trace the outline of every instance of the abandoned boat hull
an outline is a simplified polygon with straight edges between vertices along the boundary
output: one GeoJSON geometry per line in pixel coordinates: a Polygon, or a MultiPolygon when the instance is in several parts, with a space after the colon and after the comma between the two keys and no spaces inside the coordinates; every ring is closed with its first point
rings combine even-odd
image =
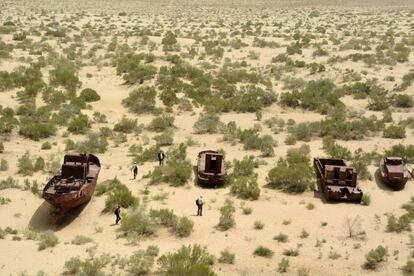
{"type": "Polygon", "coordinates": [[[203,151],[198,154],[197,175],[197,181],[200,186],[211,187],[219,187],[224,185],[227,179],[227,172],[223,155],[215,151],[207,150],[209,151],[203,151]]]}
{"type": "Polygon", "coordinates": [[[336,202],[347,202],[360,203],[362,199],[363,193],[361,189],[357,185],[357,174],[353,167],[347,167],[345,161],[341,159],[328,159],[314,158],[314,168],[318,179],[321,185],[322,191],[327,201],[336,202]],[[336,171],[338,175],[334,175],[336,171]]]}
{"type": "Polygon", "coordinates": [[[390,167],[387,167],[386,160],[386,158],[383,158],[380,160],[379,173],[382,182],[386,184],[387,186],[396,191],[399,191],[404,189],[407,182],[409,178],[407,168],[403,164],[397,168],[396,172],[394,172],[390,173],[390,167]]]}
{"type": "MultiPolygon", "coordinates": [[[[42,196],[46,201],[56,208],[59,213],[64,213],[89,201],[94,193],[100,169],[100,164],[99,159],[95,156],[90,154],[84,156],[86,160],[87,171],[85,168],[85,174],[81,176],[77,175],[70,176],[61,174],[53,177],[44,188],[42,196]]],[[[71,154],[70,156],[66,155],[65,159],[71,160],[72,156],[78,157],[82,155],[71,154]]],[[[66,161],[62,167],[62,172],[63,172],[66,161]]],[[[72,161],[68,161],[69,164],[72,161]]],[[[73,171],[72,174],[76,174],[73,171]]]]}

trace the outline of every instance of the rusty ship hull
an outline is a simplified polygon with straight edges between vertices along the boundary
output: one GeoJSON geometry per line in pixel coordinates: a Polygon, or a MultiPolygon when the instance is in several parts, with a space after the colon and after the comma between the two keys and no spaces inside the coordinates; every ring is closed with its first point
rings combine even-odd
{"type": "Polygon", "coordinates": [[[224,156],[216,151],[206,150],[207,151],[202,151],[198,154],[197,173],[197,181],[200,186],[209,187],[220,187],[224,185],[227,180],[227,171],[225,163],[224,156]]]}
{"type": "Polygon", "coordinates": [[[91,154],[70,153],[70,154],[65,155],[62,167],[61,174],[55,176],[44,186],[42,197],[49,203],[56,208],[58,213],[62,214],[89,201],[94,193],[101,166],[98,158],[91,154]]]}
{"type": "Polygon", "coordinates": [[[392,189],[396,191],[403,190],[409,178],[408,170],[401,158],[397,157],[385,157],[380,160],[379,173],[382,182],[384,183],[392,189]]]}
{"type": "Polygon", "coordinates": [[[357,185],[357,174],[354,168],[347,166],[344,160],[340,159],[330,159],[314,158],[314,166],[317,177],[320,182],[325,199],[332,202],[351,202],[360,203],[363,195],[362,190],[357,185]]]}

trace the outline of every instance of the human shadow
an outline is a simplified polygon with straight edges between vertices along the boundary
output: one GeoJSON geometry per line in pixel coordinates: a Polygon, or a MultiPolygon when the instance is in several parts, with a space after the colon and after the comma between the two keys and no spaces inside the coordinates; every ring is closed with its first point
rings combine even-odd
{"type": "Polygon", "coordinates": [[[65,227],[74,221],[80,214],[89,202],[81,205],[69,211],[62,215],[56,215],[55,212],[56,211],[54,207],[45,201],[38,208],[34,213],[32,217],[29,222],[29,227],[35,230],[42,231],[50,230],[55,231],[59,230],[65,227]]]}

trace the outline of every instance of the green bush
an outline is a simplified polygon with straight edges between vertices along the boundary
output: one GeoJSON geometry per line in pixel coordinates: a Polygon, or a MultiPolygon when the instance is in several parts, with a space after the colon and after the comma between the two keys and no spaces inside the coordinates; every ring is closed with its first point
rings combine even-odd
{"type": "Polygon", "coordinates": [[[389,215],[388,217],[387,230],[389,232],[395,232],[399,233],[403,231],[411,231],[411,227],[410,224],[412,220],[412,219],[409,214],[404,214],[397,219],[397,217],[394,215],[389,215]]]}
{"type": "MultiPolygon", "coordinates": [[[[190,161],[186,157],[186,152],[187,146],[183,143],[179,144],[181,145],[171,148],[170,151],[165,155],[169,157],[168,158],[165,165],[162,167],[156,167],[150,175],[150,184],[155,184],[159,183],[163,181],[169,183],[173,186],[182,186],[186,184],[191,177],[192,170],[192,166],[190,161]]],[[[156,155],[158,152],[154,154],[156,155]]]]}
{"type": "Polygon", "coordinates": [[[205,247],[195,244],[196,245],[182,246],[176,253],[167,253],[161,256],[158,261],[160,268],[164,275],[195,275],[212,276],[216,275],[211,267],[214,263],[214,256],[208,253],[205,247]]]}
{"type": "Polygon", "coordinates": [[[192,233],[194,224],[190,219],[184,216],[179,218],[178,218],[173,228],[174,233],[179,237],[188,237],[192,233]]]}
{"type": "Polygon", "coordinates": [[[308,145],[304,145],[296,149],[289,149],[286,158],[280,158],[277,163],[277,166],[270,170],[266,179],[270,187],[279,189],[285,192],[292,193],[302,193],[310,187],[314,180],[313,168],[310,165],[310,160],[309,156],[310,150],[308,145]]]}
{"type": "Polygon", "coordinates": [[[0,171],[7,171],[8,169],[8,164],[7,160],[6,160],[2,158],[0,161],[0,171]]]}
{"type": "Polygon", "coordinates": [[[126,270],[133,275],[148,275],[150,272],[153,266],[155,261],[155,257],[158,256],[159,251],[158,247],[150,246],[145,250],[140,250],[136,251],[132,254],[128,260],[128,262],[126,270]]]}
{"type": "Polygon", "coordinates": [[[174,122],[175,118],[172,115],[164,114],[163,115],[156,117],[151,121],[148,127],[149,130],[157,132],[162,132],[169,128],[175,127],[174,126],[174,122]]]}
{"type": "Polygon", "coordinates": [[[371,198],[369,194],[365,193],[364,193],[361,200],[361,204],[367,206],[369,206],[371,202],[371,198]]]}
{"type": "Polygon", "coordinates": [[[220,256],[218,260],[219,263],[234,264],[235,260],[235,254],[230,252],[230,250],[228,249],[223,249],[225,250],[221,251],[220,256]]]}
{"type": "Polygon", "coordinates": [[[101,98],[97,92],[93,89],[89,88],[86,88],[82,90],[79,96],[80,98],[86,102],[92,102],[99,101],[101,98]]]}
{"type": "Polygon", "coordinates": [[[168,129],[159,135],[154,137],[153,139],[156,141],[157,145],[162,146],[169,146],[173,144],[173,131],[170,129],[168,129]]]}
{"type": "Polygon", "coordinates": [[[134,159],[134,161],[141,163],[148,161],[157,161],[158,159],[157,154],[159,153],[160,149],[160,145],[156,144],[148,148],[143,149],[142,147],[138,147],[131,152],[131,154],[135,156],[134,159]]]}
{"type": "Polygon", "coordinates": [[[253,255],[258,256],[269,258],[271,258],[274,254],[274,252],[270,249],[264,246],[259,246],[254,250],[253,255]]]}
{"type": "MultiPolygon", "coordinates": [[[[97,133],[89,133],[86,140],[79,142],[78,141],[75,145],[75,149],[81,152],[96,153],[103,153],[107,150],[108,144],[106,137],[101,136],[97,133]]],[[[67,146],[69,145],[68,143],[67,146]]]]}
{"type": "Polygon", "coordinates": [[[246,156],[241,160],[234,160],[233,163],[233,169],[232,176],[236,178],[242,176],[249,176],[253,174],[254,173],[254,169],[257,165],[257,163],[254,156],[252,155],[248,155],[250,156],[246,156]]]}
{"type": "Polygon", "coordinates": [[[122,218],[120,230],[122,231],[124,236],[130,239],[135,239],[141,237],[151,236],[155,234],[156,228],[155,224],[145,211],[145,210],[141,208],[137,208],[130,211],[122,218]]]}
{"type": "Polygon", "coordinates": [[[278,265],[278,271],[282,273],[284,273],[288,271],[289,265],[289,259],[285,258],[282,258],[278,265]]]}
{"type": "Polygon", "coordinates": [[[297,249],[286,249],[283,251],[283,255],[288,256],[298,256],[299,254],[299,250],[297,249]]]}
{"type": "Polygon", "coordinates": [[[122,104],[126,107],[132,112],[139,114],[146,113],[153,113],[156,111],[155,104],[155,97],[157,93],[153,87],[145,86],[134,90],[130,93],[128,97],[122,100],[122,104]]]}
{"type": "Polygon", "coordinates": [[[91,128],[91,124],[87,115],[83,114],[79,114],[78,116],[71,119],[68,126],[68,131],[75,134],[83,134],[87,132],[87,130],[91,128]]]}
{"type": "Polygon", "coordinates": [[[75,245],[81,245],[92,242],[93,240],[89,237],[82,235],[76,235],[74,239],[73,239],[71,243],[75,245]]]}
{"type": "Polygon", "coordinates": [[[0,180],[0,190],[12,188],[20,189],[22,187],[19,185],[19,181],[9,176],[7,179],[0,180]]]}
{"type": "Polygon", "coordinates": [[[273,239],[279,242],[286,243],[288,240],[288,235],[287,235],[283,233],[279,233],[279,234],[273,237],[273,239]]]}
{"type": "Polygon", "coordinates": [[[260,149],[263,157],[270,157],[274,156],[274,151],[273,147],[277,144],[276,143],[270,135],[265,135],[261,137],[261,140],[260,149]]]}
{"type": "Polygon", "coordinates": [[[94,257],[94,251],[92,248],[93,253],[89,251],[89,257],[82,261],[79,257],[73,257],[66,261],[64,266],[65,270],[64,274],[75,275],[104,275],[103,269],[111,262],[111,257],[108,253],[104,253],[99,257],[94,257]]]}
{"type": "Polygon", "coordinates": [[[50,123],[44,123],[28,120],[30,121],[25,121],[20,124],[19,134],[32,140],[37,141],[40,139],[49,137],[55,135],[56,131],[56,128],[54,124],[50,123]]]}
{"type": "Polygon", "coordinates": [[[385,155],[390,156],[398,156],[402,157],[404,161],[409,163],[414,162],[414,145],[405,145],[399,144],[391,147],[391,149],[385,151],[385,155]]]}
{"type": "Polygon", "coordinates": [[[228,199],[226,199],[225,203],[220,209],[221,216],[220,217],[219,222],[217,226],[219,230],[224,231],[228,230],[233,227],[235,226],[235,217],[234,219],[235,208],[232,201],[228,199]]]}
{"type": "Polygon", "coordinates": [[[260,194],[260,189],[257,182],[257,175],[252,175],[248,176],[231,177],[230,182],[230,190],[231,194],[236,195],[240,198],[245,199],[256,200],[259,198],[260,194]]]}
{"type": "Polygon", "coordinates": [[[28,176],[32,175],[35,171],[34,167],[33,162],[30,157],[29,153],[25,153],[25,154],[19,157],[18,162],[18,173],[24,175],[24,176],[28,176]]]}
{"type": "Polygon", "coordinates": [[[4,145],[2,140],[0,140],[0,153],[3,153],[4,151],[4,145]]]}
{"type": "Polygon", "coordinates": [[[387,127],[386,127],[383,132],[383,136],[384,138],[399,139],[405,138],[406,136],[405,126],[403,125],[391,125],[387,127]]]}
{"type": "Polygon", "coordinates": [[[366,261],[364,265],[367,269],[375,270],[379,264],[386,261],[387,260],[386,257],[388,253],[388,252],[387,248],[380,245],[375,249],[370,250],[368,254],[364,257],[366,257],[366,261]]]}
{"type": "Polygon", "coordinates": [[[64,59],[59,59],[54,66],[54,69],[49,72],[50,78],[50,83],[55,86],[60,85],[67,89],[69,91],[74,92],[80,85],[80,83],[75,65],[71,61],[64,59]]]}
{"type": "Polygon", "coordinates": [[[396,95],[393,100],[393,105],[397,107],[404,108],[410,108],[414,106],[414,101],[412,97],[412,96],[405,94],[398,94],[400,95],[396,95]]]}
{"type": "Polygon", "coordinates": [[[403,268],[403,271],[404,275],[409,276],[410,276],[414,275],[414,260],[408,260],[406,264],[403,268]]]}
{"type": "Polygon", "coordinates": [[[334,138],[331,136],[325,136],[323,139],[323,148],[328,155],[333,158],[337,158],[341,159],[350,160],[352,159],[352,153],[346,148],[342,146],[335,142],[334,138]]]}
{"type": "Polygon", "coordinates": [[[215,114],[208,113],[206,114],[200,114],[200,116],[193,126],[194,132],[197,134],[204,134],[208,133],[210,134],[219,132],[221,127],[223,124],[220,120],[219,116],[215,114]]]}
{"type": "Polygon", "coordinates": [[[57,245],[59,242],[59,241],[56,235],[51,231],[46,231],[40,235],[40,237],[38,249],[40,251],[45,249],[49,247],[53,247],[57,245]]]}
{"type": "Polygon", "coordinates": [[[139,204],[139,201],[137,197],[133,196],[131,192],[128,188],[128,187],[123,184],[118,184],[117,187],[109,192],[105,201],[105,207],[102,212],[105,213],[110,213],[116,208],[117,204],[122,204],[120,205],[124,208],[135,207],[139,204]]]}
{"type": "Polygon", "coordinates": [[[52,144],[51,146],[50,142],[47,141],[45,142],[41,145],[41,149],[44,150],[48,150],[52,148],[52,144]]]}
{"type": "Polygon", "coordinates": [[[124,116],[121,120],[114,125],[114,131],[125,133],[131,133],[137,130],[138,129],[137,120],[138,119],[130,119],[124,116]]]}
{"type": "Polygon", "coordinates": [[[98,196],[105,194],[118,188],[118,187],[123,184],[115,177],[114,179],[109,179],[104,181],[100,183],[96,186],[96,189],[95,193],[97,197],[98,196]]]}

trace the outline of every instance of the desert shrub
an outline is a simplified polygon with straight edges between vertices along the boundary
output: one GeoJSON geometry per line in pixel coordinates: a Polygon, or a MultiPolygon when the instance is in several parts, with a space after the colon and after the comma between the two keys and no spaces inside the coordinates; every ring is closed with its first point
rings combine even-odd
{"type": "Polygon", "coordinates": [[[108,213],[113,211],[117,205],[118,204],[122,204],[120,205],[124,208],[135,207],[139,204],[139,201],[137,197],[133,196],[131,192],[126,185],[122,184],[118,184],[116,187],[109,192],[105,201],[105,208],[101,211],[104,213],[108,213]]]}
{"type": "Polygon", "coordinates": [[[298,256],[299,254],[299,250],[297,249],[286,249],[283,251],[283,255],[288,256],[298,256]]]}
{"type": "Polygon", "coordinates": [[[95,153],[103,153],[107,150],[108,144],[106,137],[101,136],[97,133],[89,133],[86,140],[79,142],[78,141],[75,145],[75,149],[82,152],[95,153]]]}
{"type": "Polygon", "coordinates": [[[194,124],[193,128],[195,133],[200,134],[204,134],[209,133],[209,134],[213,133],[217,133],[220,131],[220,127],[224,124],[220,121],[220,117],[218,115],[210,113],[206,113],[208,114],[200,114],[200,116],[196,122],[194,124]]]}
{"type": "Polygon", "coordinates": [[[51,149],[52,145],[51,146],[50,142],[47,141],[45,142],[41,145],[41,149],[43,150],[47,150],[51,149]]]}
{"type": "Polygon", "coordinates": [[[120,230],[123,232],[123,236],[127,237],[129,239],[135,239],[141,237],[151,236],[155,233],[156,229],[156,225],[153,221],[145,211],[145,210],[141,208],[137,208],[130,211],[122,218],[120,230]]]}
{"type": "Polygon", "coordinates": [[[53,247],[57,245],[59,242],[59,241],[56,235],[51,231],[47,231],[45,232],[40,234],[38,249],[40,251],[45,249],[49,247],[53,247]]]}
{"type": "Polygon", "coordinates": [[[414,261],[412,260],[408,260],[406,264],[403,268],[403,271],[404,275],[409,276],[410,276],[414,275],[414,261]]]}
{"type": "Polygon", "coordinates": [[[402,157],[404,161],[410,163],[414,161],[414,145],[405,145],[399,144],[391,147],[391,149],[385,151],[385,154],[388,156],[398,156],[402,157]]]}
{"type": "Polygon", "coordinates": [[[398,94],[400,95],[396,95],[393,100],[393,105],[397,107],[404,108],[410,108],[414,106],[414,101],[412,97],[412,96],[405,94],[398,94]]]}
{"type": "Polygon", "coordinates": [[[153,266],[155,261],[155,257],[158,256],[159,251],[158,247],[150,246],[145,250],[140,250],[136,251],[132,254],[128,260],[128,262],[126,270],[133,275],[148,275],[150,272],[153,266]]]}
{"type": "Polygon", "coordinates": [[[144,86],[134,90],[130,92],[129,96],[122,101],[122,104],[126,107],[131,111],[138,114],[147,113],[154,113],[156,109],[155,105],[155,101],[156,91],[153,87],[144,86]]]}
{"type": "Polygon", "coordinates": [[[8,161],[2,158],[0,161],[0,171],[7,171],[8,169],[8,161]]]}
{"type": "Polygon", "coordinates": [[[159,135],[154,137],[153,139],[155,140],[158,145],[163,146],[168,146],[173,144],[173,131],[170,129],[168,129],[159,135]]]}
{"type": "MultiPolygon", "coordinates": [[[[163,167],[156,167],[153,172],[148,175],[151,179],[149,184],[155,184],[159,183],[163,181],[169,183],[173,186],[183,186],[191,178],[191,174],[192,170],[191,163],[186,157],[186,153],[187,145],[183,143],[173,148],[171,148],[169,152],[165,155],[168,156],[166,163],[163,167]]],[[[158,152],[154,155],[156,156],[158,152]]]]}
{"type": "Polygon", "coordinates": [[[35,171],[34,167],[33,162],[30,157],[30,156],[28,152],[18,158],[18,173],[23,175],[26,176],[32,175],[35,171]]]}
{"type": "Polygon", "coordinates": [[[386,257],[388,253],[388,252],[387,248],[380,245],[375,249],[370,250],[366,256],[366,261],[364,264],[365,268],[373,270],[375,270],[379,264],[386,261],[387,260],[386,257]]]}
{"type": "Polygon", "coordinates": [[[106,115],[99,112],[94,112],[93,114],[93,118],[94,122],[101,123],[107,123],[107,117],[106,115]]]}
{"type": "Polygon", "coordinates": [[[261,230],[263,229],[265,225],[262,221],[258,220],[257,219],[254,223],[254,229],[257,230],[261,230]]]}
{"type": "Polygon", "coordinates": [[[184,216],[178,218],[173,228],[174,233],[179,237],[188,237],[192,233],[194,224],[190,219],[184,216]]]}
{"type": "Polygon", "coordinates": [[[53,69],[49,72],[50,78],[50,83],[55,86],[60,85],[67,89],[69,91],[74,92],[79,85],[80,87],[80,83],[75,65],[71,61],[64,59],[60,59],[55,64],[53,69]]]}
{"type": "Polygon", "coordinates": [[[254,156],[252,155],[248,155],[250,156],[246,156],[241,160],[234,160],[233,163],[233,169],[232,176],[236,178],[242,176],[249,176],[253,174],[254,173],[254,169],[257,165],[257,163],[254,156]]]}
{"type": "Polygon", "coordinates": [[[76,235],[74,239],[73,239],[71,243],[75,245],[81,245],[92,242],[93,240],[89,237],[82,235],[76,235]]]}
{"type": "Polygon", "coordinates": [[[177,41],[176,36],[173,32],[169,31],[168,30],[163,38],[162,37],[161,43],[163,46],[163,51],[172,51],[176,49],[177,45],[177,41]]]}
{"type": "MultiPolygon", "coordinates": [[[[95,275],[104,275],[103,269],[111,262],[111,257],[109,254],[105,253],[98,257],[94,257],[94,252],[89,252],[89,257],[82,261],[79,257],[73,257],[66,261],[64,266],[65,270],[64,274],[81,275],[86,275],[90,276],[95,275]]],[[[90,250],[94,251],[94,249],[90,250]]]]}
{"type": "Polygon", "coordinates": [[[306,141],[306,142],[310,141],[312,135],[312,131],[311,127],[309,123],[304,122],[296,125],[288,128],[288,129],[292,136],[293,138],[294,136],[295,140],[306,141]]]}
{"type": "Polygon", "coordinates": [[[12,188],[21,188],[21,187],[18,180],[16,180],[10,176],[6,179],[0,180],[0,190],[12,188]]]}
{"type": "Polygon", "coordinates": [[[260,149],[264,157],[269,157],[274,156],[274,151],[273,147],[277,144],[276,143],[270,135],[265,135],[261,137],[261,140],[260,149]]]}
{"type": "Polygon", "coordinates": [[[310,161],[309,156],[310,150],[308,145],[304,145],[299,148],[293,149],[289,149],[286,158],[280,158],[277,163],[277,166],[270,170],[266,179],[270,187],[279,189],[285,192],[292,193],[301,193],[308,189],[313,182],[313,171],[310,165],[310,161]]]}
{"type": "Polygon", "coordinates": [[[211,267],[214,263],[214,256],[208,253],[207,249],[198,244],[193,245],[183,246],[174,253],[167,253],[161,256],[158,260],[159,265],[162,272],[166,275],[172,276],[173,275],[195,275],[212,276],[216,275],[211,267]]]}
{"type": "Polygon", "coordinates": [[[9,198],[1,197],[0,195],[0,205],[5,205],[11,202],[11,199],[9,198]]]}
{"type": "Polygon", "coordinates": [[[401,216],[398,218],[394,215],[392,214],[388,216],[387,228],[386,226],[386,228],[388,232],[396,232],[398,233],[404,231],[411,231],[411,227],[410,224],[412,219],[411,218],[409,214],[405,214],[401,216]]]}
{"type": "Polygon", "coordinates": [[[47,123],[43,123],[31,120],[24,120],[26,121],[21,121],[19,132],[19,134],[32,140],[37,141],[40,139],[49,137],[55,135],[56,131],[56,129],[55,125],[49,122],[47,123]]]}
{"type": "Polygon", "coordinates": [[[4,145],[2,140],[0,140],[0,153],[3,153],[4,151],[4,145]]]}
{"type": "Polygon", "coordinates": [[[123,80],[124,78],[126,84],[132,85],[138,82],[142,83],[146,79],[150,79],[154,77],[157,71],[157,68],[151,65],[147,64],[142,64],[141,60],[145,59],[145,54],[137,54],[129,53],[123,54],[118,56],[116,60],[117,66],[117,75],[123,75],[123,80]]]}
{"type": "Polygon", "coordinates": [[[282,273],[284,273],[288,271],[289,265],[289,259],[285,258],[282,258],[278,265],[278,271],[282,273]]]}
{"type": "Polygon", "coordinates": [[[396,139],[401,139],[406,137],[405,125],[391,125],[387,127],[386,127],[383,132],[383,137],[387,138],[396,139]]]}
{"type": "Polygon", "coordinates": [[[33,168],[34,166],[34,171],[37,171],[44,170],[45,166],[45,162],[43,158],[41,157],[37,157],[34,163],[33,168]]]}
{"type": "Polygon", "coordinates": [[[160,145],[157,144],[150,147],[143,149],[142,147],[138,147],[137,150],[137,152],[136,153],[134,149],[131,153],[133,156],[134,154],[134,161],[141,163],[148,161],[156,161],[158,160],[157,155],[159,153],[160,149],[160,145]]]}
{"type": "Polygon", "coordinates": [[[257,182],[257,175],[248,175],[250,176],[245,176],[231,177],[230,180],[230,191],[233,195],[237,195],[239,198],[246,199],[256,200],[259,198],[260,194],[260,189],[257,182]]]}
{"type": "Polygon", "coordinates": [[[231,251],[227,248],[220,252],[220,258],[219,256],[218,261],[219,263],[234,264],[235,260],[235,254],[231,252],[229,252],[231,251]]]}
{"type": "Polygon", "coordinates": [[[335,142],[334,138],[331,136],[325,136],[323,139],[323,147],[326,153],[330,156],[334,158],[338,158],[347,160],[351,160],[352,158],[352,153],[347,148],[342,146],[335,142]]]}
{"type": "Polygon", "coordinates": [[[83,134],[87,132],[87,130],[91,128],[91,124],[87,115],[83,114],[79,114],[78,116],[71,119],[68,126],[68,131],[75,134],[83,134]]]}
{"type": "Polygon", "coordinates": [[[96,190],[95,192],[96,196],[99,196],[111,191],[112,191],[118,188],[118,187],[123,184],[115,177],[114,179],[109,179],[104,181],[100,183],[96,186],[96,190]]]}
{"type": "Polygon", "coordinates": [[[254,249],[253,255],[258,256],[269,258],[271,258],[274,254],[274,252],[270,249],[264,246],[259,245],[255,250],[254,249]]]}
{"type": "Polygon", "coordinates": [[[79,97],[85,101],[86,102],[92,102],[99,101],[101,98],[97,92],[93,89],[89,88],[84,88],[80,93],[79,97]]]}
{"type": "Polygon", "coordinates": [[[273,239],[279,242],[283,242],[284,243],[288,241],[288,235],[287,235],[283,233],[279,233],[279,234],[273,237],[273,239]]]}
{"type": "Polygon", "coordinates": [[[125,133],[131,133],[138,129],[137,123],[137,119],[130,119],[124,116],[121,120],[114,125],[114,131],[125,133]]]}
{"type": "Polygon", "coordinates": [[[157,132],[161,132],[166,130],[166,129],[174,127],[174,123],[175,119],[172,115],[164,114],[163,115],[156,117],[151,121],[148,127],[149,130],[157,132]]]}
{"type": "Polygon", "coordinates": [[[361,203],[362,205],[369,206],[371,202],[371,199],[370,194],[364,193],[361,199],[361,203]]]}
{"type": "Polygon", "coordinates": [[[219,222],[217,226],[219,230],[224,231],[225,231],[235,226],[235,220],[234,216],[235,208],[232,201],[228,199],[227,198],[224,204],[220,209],[221,216],[220,217],[219,222]]]}

